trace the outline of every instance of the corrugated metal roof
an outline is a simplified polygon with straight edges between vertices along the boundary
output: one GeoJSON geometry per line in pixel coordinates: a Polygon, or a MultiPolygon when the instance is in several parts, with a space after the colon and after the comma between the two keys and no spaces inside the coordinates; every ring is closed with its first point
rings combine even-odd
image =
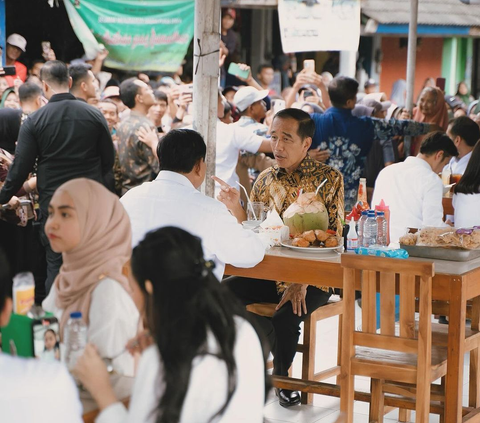
{"type": "MultiPolygon", "coordinates": [[[[458,0],[419,0],[419,5],[418,24],[427,25],[461,26],[480,27],[480,5],[468,5],[464,4],[458,0]]],[[[362,13],[380,23],[385,24],[407,24],[410,19],[410,0],[361,0],[362,13]]]]}

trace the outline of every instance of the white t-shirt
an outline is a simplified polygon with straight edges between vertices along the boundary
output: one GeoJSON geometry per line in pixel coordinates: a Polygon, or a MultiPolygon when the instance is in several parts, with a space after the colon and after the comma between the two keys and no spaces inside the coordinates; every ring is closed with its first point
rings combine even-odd
{"type": "Polygon", "coordinates": [[[6,355],[0,353],[0,421],[6,423],[82,423],[82,407],[79,397],[78,391],[72,378],[64,365],[58,362],[47,362],[36,359],[28,359],[6,355]]]}
{"type": "MultiPolygon", "coordinates": [[[[137,334],[139,322],[139,312],[132,298],[119,283],[112,279],[104,278],[92,292],[87,335],[88,341],[96,346],[101,357],[107,358],[116,356],[125,349],[125,344],[137,334]]],[[[119,374],[126,376],[134,376],[134,358],[126,351],[115,359],[112,364],[115,371],[119,374]]],[[[44,310],[51,312],[60,320],[64,310],[58,308],[55,303],[56,290],[54,286],[42,304],[44,310]]],[[[63,354],[66,348],[61,348],[63,354]]]]}
{"type": "Polygon", "coordinates": [[[443,185],[439,177],[425,160],[417,157],[408,157],[403,163],[399,163],[386,167],[379,173],[375,185],[372,202],[372,208],[383,200],[390,210],[390,241],[396,243],[406,232],[406,228],[440,227],[447,226],[443,221],[443,208],[442,203],[443,185]]]}
{"type": "MultiPolygon", "coordinates": [[[[237,125],[226,124],[217,119],[216,160],[216,166],[215,175],[233,187],[238,188],[236,183],[239,179],[235,171],[238,161],[240,151],[244,150],[251,153],[257,153],[264,139],[253,133],[251,129],[247,128],[243,128],[237,125]]],[[[216,185],[216,196],[220,188],[216,185]]]]}
{"type": "Polygon", "coordinates": [[[458,174],[462,175],[464,174],[469,161],[472,154],[472,151],[461,158],[460,159],[456,157],[452,157],[450,161],[445,167],[444,169],[450,169],[452,175],[454,174],[458,174]]]}
{"type": "Polygon", "coordinates": [[[171,226],[178,227],[192,234],[201,238],[205,257],[214,260],[216,264],[214,271],[215,276],[221,281],[226,263],[239,267],[253,267],[263,259],[265,252],[265,248],[259,236],[251,231],[245,230],[229,212],[224,204],[207,196],[196,190],[190,181],[184,176],[175,172],[161,171],[154,181],[145,183],[128,191],[120,200],[128,214],[130,218],[132,230],[132,246],[135,247],[145,236],[148,232],[162,227],[171,226]]]}
{"type": "MultiPolygon", "coordinates": [[[[237,334],[234,355],[237,367],[237,386],[227,408],[221,417],[214,420],[214,422],[235,423],[233,422],[259,423],[263,422],[264,394],[265,387],[263,354],[258,336],[250,324],[238,316],[236,320],[237,334]]],[[[152,423],[156,421],[157,413],[152,413],[157,407],[164,390],[163,371],[158,350],[155,344],[143,352],[139,366],[128,411],[121,403],[116,403],[106,408],[98,417],[95,423],[152,423]]],[[[199,423],[208,422],[225,403],[227,391],[227,371],[224,361],[219,359],[212,355],[197,356],[194,360],[190,376],[190,382],[181,413],[180,423],[199,423]]],[[[208,338],[209,351],[219,351],[213,334],[209,333],[208,338]]]]}
{"type": "Polygon", "coordinates": [[[476,226],[480,226],[480,194],[467,194],[459,193],[453,195],[452,204],[454,208],[454,217],[455,227],[460,228],[466,228],[476,226]]]}

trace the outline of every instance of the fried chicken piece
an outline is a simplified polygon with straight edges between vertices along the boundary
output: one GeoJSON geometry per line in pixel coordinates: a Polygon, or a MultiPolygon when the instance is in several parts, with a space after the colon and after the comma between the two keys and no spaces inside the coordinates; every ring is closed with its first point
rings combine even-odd
{"type": "Polygon", "coordinates": [[[329,238],[329,234],[322,230],[315,230],[315,235],[318,241],[324,242],[325,241],[329,238]]]}
{"type": "Polygon", "coordinates": [[[306,239],[302,238],[294,238],[292,242],[292,246],[301,247],[309,247],[310,245],[310,244],[306,239]]]}
{"type": "Polygon", "coordinates": [[[302,238],[306,240],[310,243],[312,243],[316,240],[316,236],[313,230],[309,230],[311,231],[305,231],[301,236],[302,238]]]}
{"type": "Polygon", "coordinates": [[[332,236],[325,240],[324,244],[326,248],[337,247],[338,245],[338,241],[337,237],[333,236],[332,236]]]}

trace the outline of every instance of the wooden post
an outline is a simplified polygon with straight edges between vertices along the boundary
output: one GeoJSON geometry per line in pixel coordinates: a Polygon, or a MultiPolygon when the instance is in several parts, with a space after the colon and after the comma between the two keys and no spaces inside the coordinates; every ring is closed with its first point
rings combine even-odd
{"type": "MultiPolygon", "coordinates": [[[[415,74],[416,62],[417,40],[418,5],[418,0],[410,0],[410,18],[409,29],[408,44],[407,67],[407,87],[406,108],[413,115],[414,90],[415,74]]],[[[411,137],[405,137],[404,151],[406,156],[410,156],[411,137]]]]}
{"type": "Polygon", "coordinates": [[[193,96],[194,103],[193,128],[203,136],[207,146],[206,162],[207,166],[206,179],[202,187],[202,192],[210,197],[214,197],[214,182],[210,177],[215,174],[216,138],[218,91],[219,65],[220,19],[220,0],[195,0],[194,60],[194,72],[193,81],[194,85],[193,96]]]}

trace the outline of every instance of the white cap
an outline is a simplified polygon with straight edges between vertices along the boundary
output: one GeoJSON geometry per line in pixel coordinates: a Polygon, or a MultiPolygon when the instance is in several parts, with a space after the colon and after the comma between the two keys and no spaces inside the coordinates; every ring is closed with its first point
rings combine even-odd
{"type": "Polygon", "coordinates": [[[252,104],[267,97],[269,90],[259,90],[253,87],[249,86],[247,87],[242,87],[235,93],[233,101],[240,112],[244,111],[252,104]]]}
{"type": "Polygon", "coordinates": [[[27,42],[25,38],[19,34],[13,33],[7,38],[6,43],[19,48],[25,53],[26,49],[27,42]]]}

